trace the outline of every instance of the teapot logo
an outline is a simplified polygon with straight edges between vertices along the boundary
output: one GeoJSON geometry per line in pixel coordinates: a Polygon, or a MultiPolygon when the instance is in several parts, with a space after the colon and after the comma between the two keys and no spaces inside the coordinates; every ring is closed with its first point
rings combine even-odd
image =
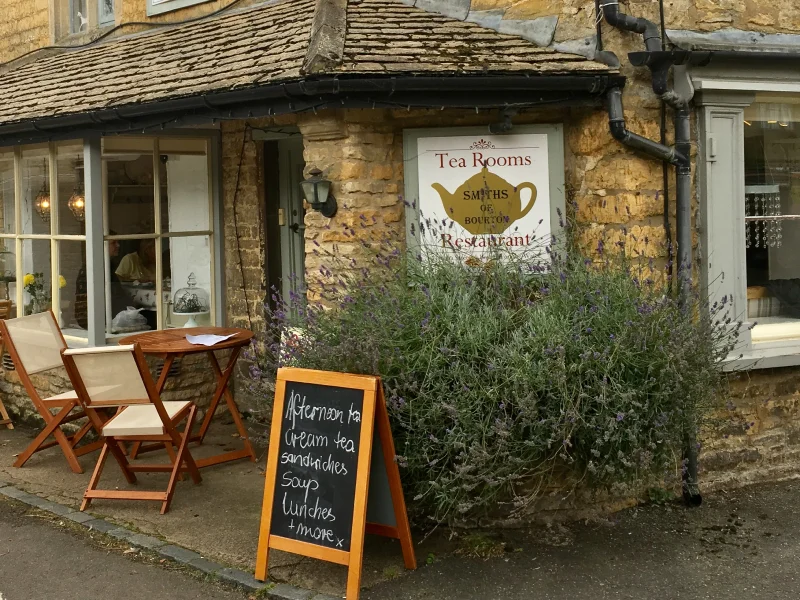
{"type": "Polygon", "coordinates": [[[440,183],[433,183],[432,187],[439,193],[443,205],[449,217],[458,223],[473,235],[502,234],[515,222],[525,216],[532,209],[537,197],[537,187],[528,181],[514,186],[501,177],[489,171],[487,167],[483,169],[464,182],[455,192],[451,193],[440,183]],[[521,191],[526,189],[530,191],[530,197],[524,207],[521,191]]]}

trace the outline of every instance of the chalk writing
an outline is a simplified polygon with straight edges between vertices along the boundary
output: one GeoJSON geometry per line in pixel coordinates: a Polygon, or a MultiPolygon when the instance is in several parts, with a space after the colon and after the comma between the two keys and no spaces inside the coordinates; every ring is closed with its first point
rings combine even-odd
{"type": "Polygon", "coordinates": [[[349,550],[355,493],[355,481],[360,439],[364,392],[360,390],[294,382],[288,382],[285,391],[281,428],[278,468],[276,486],[279,490],[273,504],[272,529],[274,534],[327,547],[349,550]]]}

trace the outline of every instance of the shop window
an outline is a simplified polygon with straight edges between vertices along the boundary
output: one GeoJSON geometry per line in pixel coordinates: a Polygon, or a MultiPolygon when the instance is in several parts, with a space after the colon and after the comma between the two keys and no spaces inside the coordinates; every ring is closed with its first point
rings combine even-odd
{"type": "Polygon", "coordinates": [[[147,0],[147,12],[148,16],[152,16],[161,14],[202,3],[208,2],[211,0],[147,0]]]}
{"type": "Polygon", "coordinates": [[[752,82],[741,80],[733,83],[716,72],[701,70],[690,75],[700,91],[694,101],[699,105],[697,176],[699,191],[698,248],[702,261],[701,278],[712,302],[722,304],[730,317],[730,327],[739,326],[739,345],[727,360],[730,368],[765,368],[800,364],[800,264],[797,259],[800,246],[800,82],[774,81],[754,73],[752,82]]]}
{"type": "Polygon", "coordinates": [[[174,138],[149,139],[141,138],[116,138],[106,140],[104,151],[107,196],[106,277],[107,281],[106,300],[107,334],[116,335],[137,331],[182,326],[190,320],[199,325],[212,325],[213,246],[209,174],[209,159],[206,140],[174,138]],[[188,287],[199,290],[195,295],[207,298],[204,302],[175,305],[175,292],[188,287]]]}
{"type": "Polygon", "coordinates": [[[101,204],[92,206],[86,188],[83,142],[64,142],[0,150],[0,300],[10,300],[14,317],[53,310],[69,344],[78,345],[103,338],[103,331],[94,330],[88,315],[89,298],[102,308],[105,299],[106,339],[131,332],[182,326],[191,320],[199,325],[215,325],[215,237],[213,229],[209,143],[204,139],[115,137],[103,139],[101,204]],[[103,240],[87,239],[86,221],[89,211],[104,222],[103,240]],[[105,268],[96,278],[87,277],[87,266],[103,259],[105,268]],[[174,303],[177,290],[190,291],[176,310],[174,303]],[[87,261],[88,250],[96,253],[94,261],[87,261]],[[94,290],[88,288],[88,281],[99,281],[94,290]]]}
{"type": "Polygon", "coordinates": [[[796,259],[800,253],[800,103],[789,103],[779,96],[766,102],[755,102],[744,110],[744,155],[745,187],[744,206],[746,259],[747,319],[756,324],[752,333],[753,342],[800,337],[800,262],[796,259]]]}
{"type": "Polygon", "coordinates": [[[15,226],[15,185],[14,168],[15,158],[13,152],[0,152],[0,218],[1,222],[0,231],[0,301],[16,301],[16,282],[17,278],[15,226]]]}
{"type": "Polygon", "coordinates": [[[0,300],[12,301],[12,316],[20,316],[53,310],[69,342],[79,342],[87,338],[85,289],[81,298],[81,284],[85,288],[85,272],[86,264],[84,214],[81,210],[75,211],[75,202],[69,203],[76,191],[82,194],[83,184],[82,164],[83,150],[81,144],[62,143],[27,147],[11,152],[0,153],[0,191],[2,226],[0,233],[0,300]]]}

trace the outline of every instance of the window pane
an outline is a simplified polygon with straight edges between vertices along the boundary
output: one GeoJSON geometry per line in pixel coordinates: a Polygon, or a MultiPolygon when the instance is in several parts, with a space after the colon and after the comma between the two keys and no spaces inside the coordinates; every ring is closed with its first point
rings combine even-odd
{"type": "Polygon", "coordinates": [[[102,25],[113,24],[115,19],[114,8],[114,0],[99,0],[99,23],[102,25]]]}
{"type": "Polygon", "coordinates": [[[51,209],[49,163],[49,151],[47,146],[31,147],[23,151],[21,167],[22,219],[22,234],[50,234],[51,209]]]}
{"type": "Polygon", "coordinates": [[[16,304],[16,243],[14,239],[2,238],[0,241],[0,300],[10,300],[16,304]]]}
{"type": "Polygon", "coordinates": [[[58,233],[68,235],[85,235],[85,201],[84,184],[83,145],[79,142],[70,142],[57,145],[57,169],[59,216],[58,233]]]}
{"type": "Polygon", "coordinates": [[[14,185],[14,156],[13,152],[7,152],[5,153],[0,153],[0,202],[0,219],[2,223],[2,232],[11,234],[15,233],[14,185]]]}
{"type": "Polygon", "coordinates": [[[69,0],[70,8],[70,33],[76,33],[88,31],[88,21],[87,0],[69,0]]]}
{"type": "Polygon", "coordinates": [[[24,291],[23,299],[24,307],[23,315],[28,315],[43,312],[51,308],[51,267],[50,240],[32,240],[28,239],[22,241],[22,256],[24,277],[23,281],[24,291]]]}
{"type": "Polygon", "coordinates": [[[156,275],[156,253],[157,241],[152,239],[139,239],[135,240],[111,240],[107,241],[109,271],[107,275],[109,283],[107,290],[107,305],[110,309],[111,321],[109,327],[110,333],[125,333],[155,329],[157,324],[156,312],[157,308],[155,279],[156,275]],[[136,311],[129,311],[127,307],[133,307],[136,311]]]}
{"type": "Polygon", "coordinates": [[[192,236],[190,237],[176,237],[162,240],[165,251],[164,257],[165,295],[169,292],[170,310],[165,313],[166,326],[182,327],[192,318],[200,327],[213,324],[210,311],[212,289],[210,240],[208,236],[192,236]]]}
{"type": "Polygon", "coordinates": [[[162,227],[164,231],[176,232],[181,231],[209,231],[209,210],[208,159],[204,152],[188,154],[184,153],[173,153],[167,154],[161,153],[161,180],[165,187],[162,193],[162,227]]]}
{"type": "MultiPolygon", "coordinates": [[[[800,98],[762,97],[745,112],[745,168],[746,176],[745,199],[748,318],[762,326],[794,320],[800,321],[800,261],[796,260],[800,252],[800,98]]],[[[757,340],[759,327],[752,333],[757,340]]]]}
{"type": "Polygon", "coordinates": [[[155,233],[154,186],[154,175],[152,154],[132,153],[109,156],[105,159],[108,202],[108,213],[109,233],[119,235],[155,233]]]}
{"type": "Polygon", "coordinates": [[[60,292],[60,317],[59,321],[65,335],[87,337],[87,288],[85,242],[76,241],[58,241],[59,274],[62,278],[60,292]]]}

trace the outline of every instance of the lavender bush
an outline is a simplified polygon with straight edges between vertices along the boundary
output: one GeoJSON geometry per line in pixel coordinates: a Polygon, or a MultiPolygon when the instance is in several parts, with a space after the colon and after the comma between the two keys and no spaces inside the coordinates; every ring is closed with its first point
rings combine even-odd
{"type": "Polygon", "coordinates": [[[337,299],[331,308],[314,302],[297,307],[300,300],[275,298],[277,309],[269,311],[269,329],[257,347],[252,376],[266,404],[271,402],[275,368],[284,365],[382,376],[405,489],[413,518],[441,522],[479,516],[503,503],[513,508],[525,507],[549,482],[571,480],[605,488],[680,475],[681,445],[686,425],[695,426],[713,403],[724,381],[717,364],[733,348],[736,336],[725,306],[706,307],[698,298],[686,308],[645,277],[644,265],[609,258],[601,265],[584,258],[574,248],[564,254],[550,253],[543,258],[499,256],[483,262],[433,253],[406,259],[397,253],[376,251],[370,268],[359,269],[356,262],[321,269],[327,297],[337,299]]]}

